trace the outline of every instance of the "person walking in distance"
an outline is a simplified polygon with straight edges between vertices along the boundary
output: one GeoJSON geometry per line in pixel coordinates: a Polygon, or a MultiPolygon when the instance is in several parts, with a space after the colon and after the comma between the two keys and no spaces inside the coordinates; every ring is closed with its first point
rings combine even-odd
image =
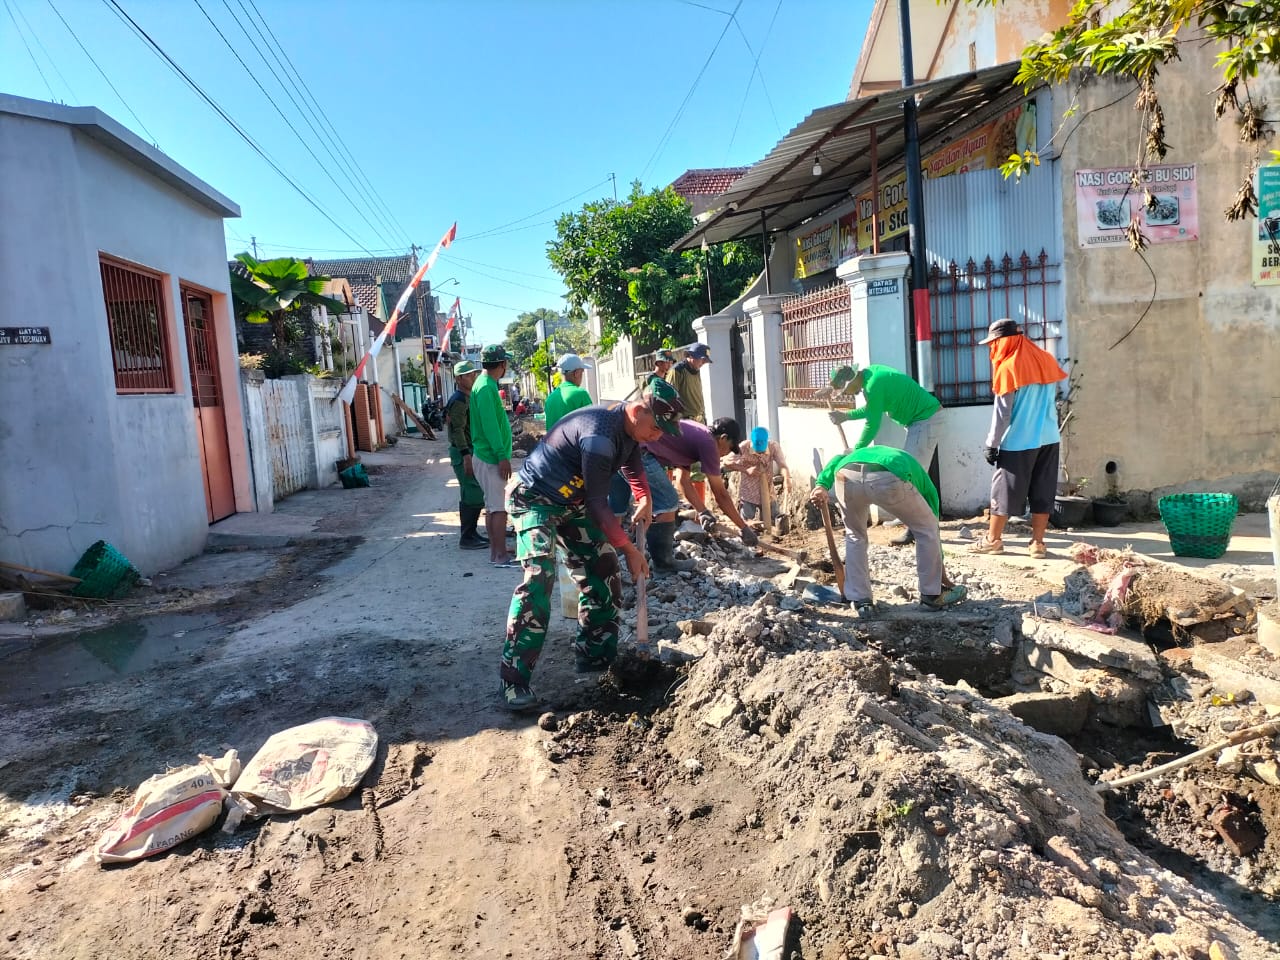
{"type": "Polygon", "coordinates": [[[515,567],[506,545],[506,484],[511,476],[512,439],[511,424],[499,389],[499,381],[507,371],[509,356],[501,345],[489,345],[482,350],[481,361],[483,371],[473,385],[468,401],[472,447],[472,463],[475,477],[483,492],[491,563],[498,567],[515,567]]]}
{"type": "MultiPolygon", "coordinates": [[[[828,395],[856,396],[859,392],[864,396],[865,406],[855,409],[829,411],[830,420],[838,425],[847,421],[864,420],[864,426],[852,449],[858,450],[869,446],[876,440],[885,415],[908,431],[903,447],[927,472],[937,449],[941,410],[940,401],[908,375],[886,365],[872,364],[862,368],[853,363],[836,368],[830,375],[830,386],[822,391],[828,395]]],[[[909,529],[891,542],[897,545],[911,544],[913,535],[909,529]]]]}
{"type": "Polygon", "coordinates": [[[589,366],[575,353],[566,353],[561,357],[557,366],[563,378],[561,384],[549,393],[545,404],[546,432],[550,432],[558,421],[566,414],[582,407],[589,406],[592,402],[589,394],[581,385],[589,366]]]}
{"type": "Polygon", "coordinates": [[[939,525],[939,492],[919,462],[906,452],[892,447],[874,446],[852,451],[830,461],[817,478],[811,499],[819,505],[827,503],[834,486],[843,508],[845,527],[845,580],[841,592],[858,617],[871,617],[875,612],[869,569],[867,525],[869,508],[873,503],[902,520],[914,535],[920,602],[928,610],[939,610],[965,599],[965,587],[951,584],[945,575],[939,525]]]}
{"type": "Polygon", "coordinates": [[[699,372],[702,367],[712,362],[709,349],[706,344],[696,343],[686,351],[685,359],[675,364],[667,378],[678,394],[684,409],[683,418],[705,424],[706,420],[704,396],[699,372]]]}
{"type": "Polygon", "coordinates": [[[1003,533],[1009,517],[1030,505],[1032,529],[1028,555],[1038,559],[1048,556],[1044,539],[1057,488],[1060,436],[1057,418],[1057,383],[1069,377],[1052,355],[1029,340],[1013,319],[1003,318],[992,323],[982,344],[989,345],[995,398],[991,426],[984,445],[984,458],[995,468],[992,480],[989,528],[985,536],[970,546],[971,553],[1003,554],[1003,533]]]}
{"type": "Polygon", "coordinates": [[[653,513],[638,445],[660,437],[676,413],[647,400],[595,405],[577,411],[562,420],[526,460],[510,498],[512,518],[517,530],[517,555],[524,568],[524,579],[512,597],[500,666],[500,699],[508,709],[519,711],[535,708],[538,701],[531,688],[531,675],[545,641],[557,548],[567,555],[572,577],[580,591],[577,638],[574,643],[575,669],[581,673],[606,670],[616,657],[621,586],[617,553],[622,552],[633,580],[648,576],[648,565],[642,552],[629,538],[607,503],[611,479],[620,470],[637,502],[636,520],[647,521],[653,513]]]}
{"type": "Polygon", "coordinates": [[[450,461],[460,489],[459,515],[461,531],[459,545],[464,550],[484,549],[490,546],[489,540],[477,532],[477,526],[484,504],[484,493],[474,474],[474,462],[469,422],[469,397],[476,379],[480,374],[480,369],[469,361],[463,360],[454,366],[455,389],[445,405],[444,414],[448,434],[450,461]]]}

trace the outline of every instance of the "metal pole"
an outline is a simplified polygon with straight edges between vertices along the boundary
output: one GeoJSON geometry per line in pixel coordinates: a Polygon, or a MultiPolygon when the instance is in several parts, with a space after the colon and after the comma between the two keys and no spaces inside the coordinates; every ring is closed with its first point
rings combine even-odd
{"type": "Polygon", "coordinates": [[[766,215],[763,209],[760,211],[761,227],[762,249],[762,258],[764,265],[765,293],[771,294],[770,272],[769,270],[768,233],[766,225],[766,215]]]}
{"type": "Polygon", "coordinates": [[[708,302],[708,315],[714,315],[714,310],[712,296],[712,288],[709,261],[709,249],[704,236],[702,249],[704,256],[704,269],[706,273],[706,279],[708,302]]]}
{"type": "Polygon", "coordinates": [[[880,254],[880,231],[879,227],[880,197],[878,162],[878,136],[877,127],[872,125],[870,132],[870,147],[872,204],[871,216],[872,232],[872,254],[880,254]]]}
{"type": "MultiPolygon", "coordinates": [[[[923,188],[916,102],[914,96],[910,96],[903,102],[906,177],[911,263],[912,311],[914,319],[916,350],[916,379],[926,390],[932,390],[933,384],[931,328],[923,202],[923,188]]],[[[909,0],[898,0],[903,88],[914,86],[909,0]]]]}

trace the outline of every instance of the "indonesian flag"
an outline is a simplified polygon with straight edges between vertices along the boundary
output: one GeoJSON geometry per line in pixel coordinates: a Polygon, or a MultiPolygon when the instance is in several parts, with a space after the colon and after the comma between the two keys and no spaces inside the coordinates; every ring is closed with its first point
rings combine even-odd
{"type": "Polygon", "coordinates": [[[375,358],[388,338],[393,336],[400,317],[411,297],[425,275],[434,264],[440,252],[455,240],[457,225],[455,221],[438,243],[429,256],[413,276],[398,300],[390,319],[357,366],[354,372],[341,389],[337,397],[345,403],[351,403],[355,393],[356,385],[370,359],[375,358]]]}
{"type": "Polygon", "coordinates": [[[443,329],[440,335],[439,347],[433,367],[433,376],[438,372],[440,357],[446,350],[450,333],[460,314],[460,298],[456,298],[445,320],[443,329]]]}

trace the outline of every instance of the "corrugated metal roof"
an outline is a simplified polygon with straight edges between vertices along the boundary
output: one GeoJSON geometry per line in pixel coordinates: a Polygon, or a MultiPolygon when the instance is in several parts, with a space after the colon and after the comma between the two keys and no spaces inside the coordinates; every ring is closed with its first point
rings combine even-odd
{"type": "Polygon", "coordinates": [[[900,160],[905,151],[901,106],[909,95],[918,100],[918,125],[921,142],[932,140],[1012,89],[1019,63],[1012,63],[816,109],[791,131],[766,158],[757,163],[722,196],[723,206],[671,246],[673,250],[698,248],[702,241],[716,243],[760,234],[762,211],[769,231],[786,231],[850,197],[850,191],[865,184],[871,173],[871,130],[876,129],[878,161],[881,170],[900,160]],[[820,160],[823,173],[814,177],[812,169],[815,159],[820,160]]]}

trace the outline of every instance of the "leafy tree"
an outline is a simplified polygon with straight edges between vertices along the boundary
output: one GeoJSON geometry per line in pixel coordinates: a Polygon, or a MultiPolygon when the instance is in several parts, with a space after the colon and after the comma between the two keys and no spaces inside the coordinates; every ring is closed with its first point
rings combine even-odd
{"type": "Polygon", "coordinates": [[[622,335],[630,336],[642,349],[691,341],[693,319],[708,312],[706,271],[710,269],[713,307],[717,311],[735,300],[762,269],[763,261],[756,243],[725,243],[708,252],[670,252],[667,248],[695,225],[688,202],[669,187],[646,192],[637,180],[623,204],[609,199],[586,203],[579,212],[563,214],[556,222],[556,239],[548,243],[548,259],[568,287],[571,312],[580,312],[591,303],[602,317],[602,347],[609,348],[622,335]]]}
{"type": "Polygon", "coordinates": [[[426,385],[426,372],[423,360],[420,355],[407,358],[402,364],[401,378],[403,383],[426,385]]]}
{"type": "MultiPolygon", "coordinates": [[[[1065,25],[1025,48],[1016,80],[1028,90],[1041,84],[1065,84],[1078,74],[1108,76],[1136,83],[1141,143],[1134,170],[1134,192],[1143,185],[1142,171],[1149,162],[1163,160],[1170,146],[1160,96],[1160,68],[1180,58],[1181,45],[1211,43],[1218,48],[1216,63],[1222,77],[1212,108],[1217,119],[1229,116],[1239,125],[1239,141],[1255,145],[1254,154],[1233,201],[1224,214],[1229,221],[1256,215],[1257,199],[1252,180],[1263,142],[1270,136],[1270,125],[1263,115],[1266,104],[1254,99],[1248,85],[1262,73],[1272,74],[1280,63],[1280,0],[1130,0],[1118,3],[1105,0],[1076,0],[1065,25]]],[[[1011,156],[1002,168],[1007,175],[1019,175],[1040,161],[1037,153],[1011,156]]],[[[1130,245],[1139,250],[1147,243],[1134,222],[1129,229],[1130,245]]],[[[994,6],[1006,0],[968,0],[978,6],[994,6]]],[[[1143,201],[1153,208],[1157,199],[1143,187],[1143,201]]]]}
{"type": "Polygon", "coordinates": [[[230,272],[230,284],[238,318],[254,324],[272,324],[272,355],[263,366],[270,372],[287,364],[290,345],[300,339],[309,327],[311,309],[318,306],[326,308],[333,316],[347,311],[346,303],[324,295],[322,291],[331,278],[323,276],[309,276],[305,262],[291,257],[260,261],[246,252],[235,256],[248,273],[247,277],[234,270],[230,272]]]}
{"type": "Polygon", "coordinates": [[[547,308],[539,308],[532,311],[523,312],[507,327],[504,345],[514,359],[514,367],[525,370],[528,359],[540,346],[537,336],[537,326],[539,319],[543,322],[548,338],[554,338],[558,352],[590,353],[591,339],[584,316],[573,316],[547,308]]]}

